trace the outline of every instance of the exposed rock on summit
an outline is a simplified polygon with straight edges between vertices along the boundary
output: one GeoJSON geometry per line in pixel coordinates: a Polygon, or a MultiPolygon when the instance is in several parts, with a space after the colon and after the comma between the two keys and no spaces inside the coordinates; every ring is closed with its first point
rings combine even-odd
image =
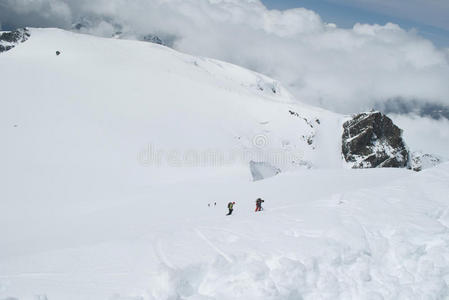
{"type": "Polygon", "coordinates": [[[30,36],[29,30],[25,28],[21,28],[13,31],[0,33],[0,53],[5,52],[14,48],[17,44],[25,42],[30,36]]]}
{"type": "Polygon", "coordinates": [[[413,152],[411,156],[412,156],[411,163],[411,169],[415,171],[421,171],[425,169],[433,167],[441,163],[443,160],[440,156],[432,154],[425,153],[419,152],[413,152]]]}
{"type": "Polygon", "coordinates": [[[354,168],[365,168],[388,167],[402,168],[409,166],[409,153],[402,138],[402,130],[394,124],[390,118],[380,112],[370,112],[353,115],[351,119],[345,122],[343,126],[344,131],[342,138],[342,153],[346,161],[354,168]]]}

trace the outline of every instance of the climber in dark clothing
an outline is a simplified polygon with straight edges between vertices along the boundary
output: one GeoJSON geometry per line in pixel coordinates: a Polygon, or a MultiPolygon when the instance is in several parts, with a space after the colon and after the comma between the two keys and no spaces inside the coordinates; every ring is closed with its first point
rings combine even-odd
{"type": "Polygon", "coordinates": [[[231,215],[233,211],[233,207],[235,203],[236,202],[229,202],[228,205],[229,213],[226,215],[231,215]]]}
{"type": "Polygon", "coordinates": [[[263,210],[262,205],[262,203],[265,201],[260,198],[259,197],[256,201],[256,207],[255,211],[257,211],[255,212],[263,210]]]}

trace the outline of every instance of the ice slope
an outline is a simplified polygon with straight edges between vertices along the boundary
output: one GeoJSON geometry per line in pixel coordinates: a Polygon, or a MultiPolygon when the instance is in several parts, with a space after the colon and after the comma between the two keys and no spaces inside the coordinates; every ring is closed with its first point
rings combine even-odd
{"type": "Polygon", "coordinates": [[[344,170],[340,156],[341,116],[296,102],[279,83],[262,75],[219,61],[185,55],[164,47],[148,43],[99,38],[52,29],[31,29],[31,39],[0,55],[0,138],[0,299],[355,299],[444,299],[448,297],[448,199],[449,165],[445,164],[418,174],[405,170],[344,170]],[[269,161],[288,171],[269,179],[252,183],[248,162],[255,159],[269,161]],[[258,196],[266,199],[264,213],[254,214],[254,201],[258,196]],[[235,215],[225,218],[226,202],[237,201],[235,215]]]}

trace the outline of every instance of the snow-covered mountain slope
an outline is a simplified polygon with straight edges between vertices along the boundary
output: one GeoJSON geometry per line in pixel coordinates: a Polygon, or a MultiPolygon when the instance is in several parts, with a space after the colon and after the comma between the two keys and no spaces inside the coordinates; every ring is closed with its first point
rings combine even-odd
{"type": "Polygon", "coordinates": [[[3,142],[0,154],[0,299],[261,299],[406,299],[419,298],[442,299],[448,296],[449,244],[448,237],[449,165],[444,164],[418,174],[404,169],[349,170],[343,168],[341,153],[342,116],[297,102],[277,81],[236,66],[210,59],[189,56],[155,44],[93,37],[54,29],[31,29],[29,40],[0,55],[0,81],[2,88],[0,106],[0,135],[3,142]],[[283,170],[277,177],[254,182],[251,178],[250,161],[263,162],[263,167],[283,170]],[[258,196],[266,199],[264,212],[254,214],[254,201],[258,196]],[[228,201],[237,201],[235,215],[224,216],[228,201]]]}
{"type": "Polygon", "coordinates": [[[122,203],[104,198],[91,203],[72,203],[70,210],[65,211],[47,199],[41,199],[39,208],[9,203],[7,223],[2,208],[0,272],[0,298],[35,299],[35,295],[46,295],[47,299],[296,299],[444,299],[448,297],[449,269],[448,201],[449,164],[418,173],[400,169],[338,170],[311,170],[299,173],[289,173],[254,183],[237,176],[205,176],[175,183],[148,185],[123,195],[122,203]],[[254,199],[260,195],[266,200],[263,213],[254,213],[254,199]],[[226,202],[231,199],[237,201],[234,216],[224,217],[226,202]],[[19,213],[10,207],[20,208],[19,213]]]}
{"type": "Polygon", "coordinates": [[[187,150],[206,150],[210,149],[231,150],[287,150],[303,160],[318,166],[341,167],[340,140],[341,130],[339,115],[297,103],[279,83],[264,76],[227,63],[184,55],[168,48],[148,43],[100,38],[51,29],[42,30],[32,29],[30,40],[0,57],[2,83],[5,87],[3,94],[2,120],[6,136],[11,138],[13,152],[20,151],[33,164],[50,157],[59,164],[69,165],[73,162],[80,168],[79,157],[89,165],[107,165],[111,168],[125,160],[135,162],[136,154],[151,144],[161,150],[177,150],[182,154],[187,150]],[[20,139],[21,135],[31,135],[36,143],[29,140],[20,139]],[[46,138],[55,141],[56,147],[45,142],[46,138]],[[59,56],[55,55],[56,50],[63,53],[59,56]]]}

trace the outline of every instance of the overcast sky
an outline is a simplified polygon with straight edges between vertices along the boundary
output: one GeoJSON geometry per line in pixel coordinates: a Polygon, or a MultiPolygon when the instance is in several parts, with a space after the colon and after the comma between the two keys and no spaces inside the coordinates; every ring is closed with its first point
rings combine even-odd
{"type": "Polygon", "coordinates": [[[357,0],[296,0],[179,0],[0,0],[0,22],[5,29],[22,26],[71,28],[72,24],[82,21],[86,26],[81,32],[102,36],[110,37],[120,30],[126,38],[138,39],[147,34],[156,34],[165,39],[172,39],[174,49],[195,55],[211,57],[234,63],[262,73],[281,81],[299,100],[340,112],[347,113],[378,107],[393,99],[401,99],[402,103],[416,104],[429,102],[449,106],[449,49],[435,44],[420,32],[393,21],[397,18],[405,18],[405,12],[421,13],[419,17],[407,17],[410,21],[417,22],[443,30],[447,29],[444,19],[448,6],[448,1],[427,0],[424,6],[424,1],[412,0],[357,0]],[[312,9],[295,8],[301,5],[312,9]],[[332,21],[338,25],[327,24],[332,21]]]}

